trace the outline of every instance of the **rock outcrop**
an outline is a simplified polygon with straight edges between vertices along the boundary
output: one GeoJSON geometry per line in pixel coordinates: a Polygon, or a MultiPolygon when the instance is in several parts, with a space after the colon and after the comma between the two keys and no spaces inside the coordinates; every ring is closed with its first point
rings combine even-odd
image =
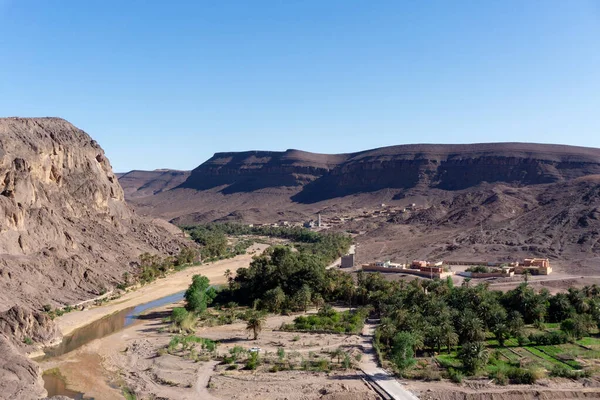
{"type": "Polygon", "coordinates": [[[177,228],[164,222],[147,219],[136,215],[124,201],[124,193],[101,147],[84,132],[64,120],[55,118],[2,118],[0,122],[0,355],[0,398],[29,399],[44,397],[45,393],[38,366],[22,354],[30,341],[47,345],[60,340],[60,333],[47,315],[33,310],[47,304],[54,307],[89,299],[109,290],[122,280],[122,274],[133,269],[140,254],[144,252],[174,254],[186,243],[177,228]]]}
{"type": "Polygon", "coordinates": [[[20,348],[27,347],[29,341],[47,345],[54,344],[63,336],[56,326],[46,314],[35,311],[31,311],[19,306],[15,306],[4,312],[0,312],[0,354],[3,354],[0,358],[0,398],[13,399],[33,399],[42,397],[45,393],[39,367],[33,362],[23,355],[20,348]]]}
{"type": "Polygon", "coordinates": [[[18,351],[9,338],[2,334],[0,334],[0,373],[0,398],[4,399],[19,400],[28,400],[41,398],[45,396],[46,392],[44,389],[39,366],[18,351]]]}
{"type": "Polygon", "coordinates": [[[0,311],[15,304],[26,304],[37,308],[45,304],[68,304],[93,297],[109,289],[121,280],[122,273],[131,268],[130,263],[143,252],[172,253],[177,252],[182,242],[172,234],[176,231],[135,215],[124,201],[124,193],[101,147],[84,132],[66,121],[55,118],[0,118],[0,311]]]}

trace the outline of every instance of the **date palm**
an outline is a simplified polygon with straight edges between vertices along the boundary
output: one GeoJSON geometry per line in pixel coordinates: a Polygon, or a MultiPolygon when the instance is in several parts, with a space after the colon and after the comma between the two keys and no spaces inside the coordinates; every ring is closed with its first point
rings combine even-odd
{"type": "Polygon", "coordinates": [[[246,330],[253,333],[253,340],[257,340],[258,336],[262,330],[265,322],[266,318],[265,314],[255,311],[251,311],[246,317],[247,326],[246,324],[246,330]]]}

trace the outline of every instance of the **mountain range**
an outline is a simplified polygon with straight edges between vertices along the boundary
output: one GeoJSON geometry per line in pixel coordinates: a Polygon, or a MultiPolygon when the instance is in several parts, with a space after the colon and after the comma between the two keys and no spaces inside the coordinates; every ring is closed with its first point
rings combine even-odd
{"type": "Polygon", "coordinates": [[[360,245],[359,261],[371,261],[381,258],[399,259],[472,257],[499,260],[530,256],[550,257],[560,266],[585,273],[593,273],[598,264],[600,247],[600,149],[559,145],[524,143],[486,143],[453,145],[427,144],[393,146],[354,153],[329,155],[290,150],[282,152],[260,151],[218,153],[192,171],[134,171],[119,178],[128,200],[141,213],[168,219],[180,225],[218,221],[234,221],[248,223],[303,222],[319,213],[325,217],[349,216],[347,223],[335,228],[361,233],[357,238],[360,245]],[[372,214],[382,206],[393,207],[417,206],[411,212],[391,215],[387,213],[372,214]],[[364,213],[372,218],[357,218],[364,213]]]}

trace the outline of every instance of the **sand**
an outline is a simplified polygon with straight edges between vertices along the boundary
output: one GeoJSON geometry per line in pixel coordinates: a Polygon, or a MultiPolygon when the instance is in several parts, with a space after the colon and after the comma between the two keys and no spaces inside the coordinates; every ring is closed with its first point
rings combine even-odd
{"type": "Polygon", "coordinates": [[[174,273],[140,288],[125,294],[120,298],[101,306],[88,309],[81,311],[69,313],[55,319],[63,335],[67,335],[77,329],[103,317],[125,309],[149,302],[185,290],[189,286],[193,275],[201,274],[209,278],[211,284],[223,284],[227,282],[224,273],[228,268],[233,274],[239,268],[248,267],[254,254],[259,254],[267,248],[267,244],[255,244],[249,249],[248,253],[231,259],[218,261],[190,268],[174,273]]]}

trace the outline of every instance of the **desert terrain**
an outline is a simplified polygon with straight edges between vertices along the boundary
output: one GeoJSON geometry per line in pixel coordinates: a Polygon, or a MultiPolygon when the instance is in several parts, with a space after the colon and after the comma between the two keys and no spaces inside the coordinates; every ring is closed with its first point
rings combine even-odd
{"type": "Polygon", "coordinates": [[[598,275],[600,228],[600,149],[526,143],[492,143],[467,145],[412,145],[388,147],[350,154],[326,155],[299,151],[218,153],[192,171],[183,183],[178,180],[168,184],[172,188],[149,195],[138,188],[164,184],[164,175],[161,171],[144,173],[145,182],[136,181],[130,189],[128,180],[122,180],[128,200],[139,213],[163,218],[179,225],[226,221],[253,224],[303,224],[322,215],[326,229],[355,232],[359,249],[357,259],[359,263],[388,259],[398,262],[415,259],[483,259],[491,261],[512,261],[528,257],[548,257],[558,270],[575,275],[598,275]]]}

